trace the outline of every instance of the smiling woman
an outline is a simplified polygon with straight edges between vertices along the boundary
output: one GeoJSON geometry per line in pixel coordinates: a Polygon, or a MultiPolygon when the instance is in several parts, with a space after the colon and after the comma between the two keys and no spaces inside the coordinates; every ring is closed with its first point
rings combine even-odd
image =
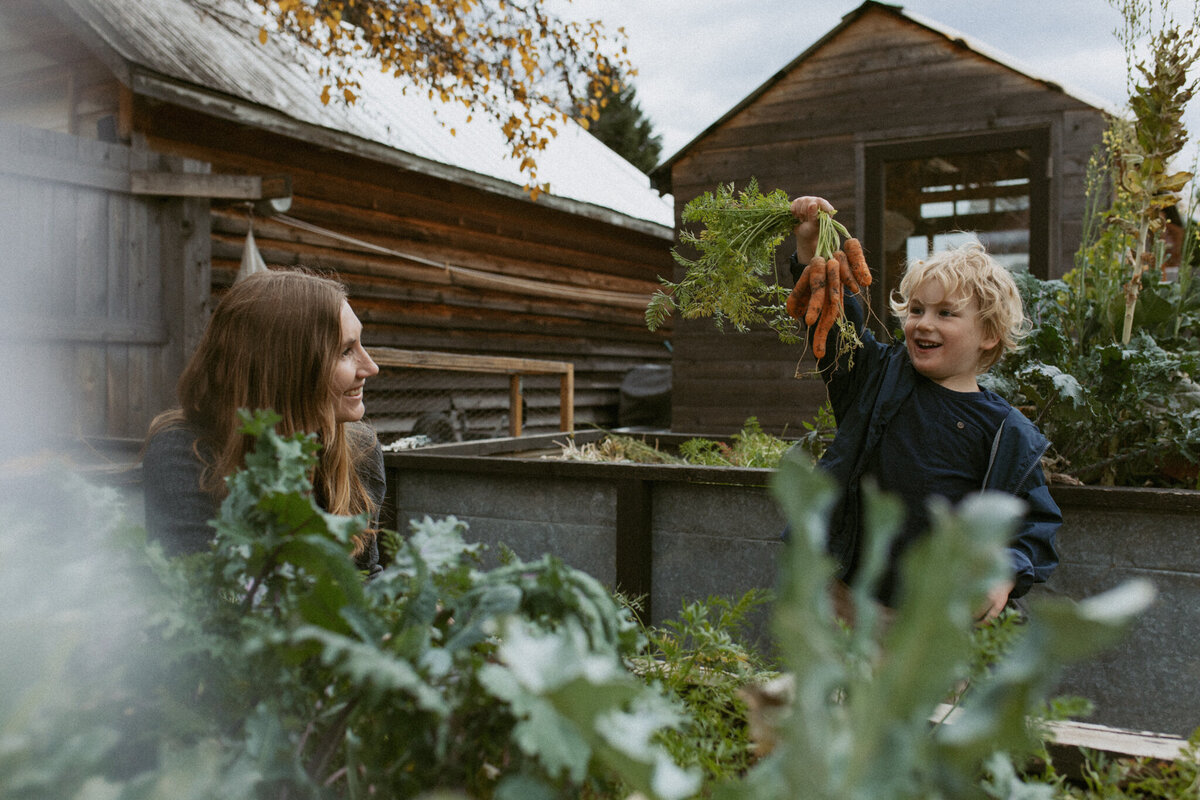
{"type": "MultiPolygon", "coordinates": [[[[315,434],[322,445],[312,480],[316,499],[328,512],[345,515],[369,512],[375,521],[385,491],[381,450],[372,430],[360,422],[364,414],[363,385],[378,369],[361,345],[362,326],[347,301],[345,289],[339,282],[302,271],[271,271],[254,274],[235,284],[223,297],[177,385],[180,407],[163,413],[152,422],[143,458],[147,532],[161,541],[169,555],[205,550],[213,537],[209,524],[226,492],[225,478],[243,466],[250,441],[240,430],[238,409],[271,409],[282,417],[276,429],[285,436],[300,432],[315,434]]],[[[378,550],[372,526],[357,538],[354,556],[360,568],[378,572],[378,550]]]]}
{"type": "Polygon", "coordinates": [[[379,373],[379,368],[366,352],[361,343],[362,325],[347,301],[343,299],[340,313],[341,339],[340,353],[334,364],[330,387],[335,400],[335,419],[336,423],[355,422],[360,421],[365,412],[363,390],[366,379],[379,373]]]}

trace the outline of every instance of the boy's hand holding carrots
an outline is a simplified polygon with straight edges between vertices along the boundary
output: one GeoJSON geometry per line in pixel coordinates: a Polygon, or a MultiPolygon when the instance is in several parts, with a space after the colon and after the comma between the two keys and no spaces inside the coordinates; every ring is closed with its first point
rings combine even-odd
{"type": "Polygon", "coordinates": [[[829,202],[823,198],[812,196],[803,196],[793,200],[790,206],[791,212],[798,222],[794,230],[796,241],[796,253],[800,263],[808,263],[816,253],[819,230],[818,210],[822,210],[832,215],[836,211],[829,202]]]}
{"type": "MultiPolygon", "coordinates": [[[[814,330],[810,338],[814,356],[819,359],[825,356],[826,340],[834,324],[843,314],[842,288],[847,287],[855,295],[871,283],[872,276],[865,260],[860,242],[851,236],[844,241],[844,249],[823,255],[821,251],[821,228],[823,211],[827,222],[835,211],[828,201],[818,197],[805,196],[792,201],[791,210],[798,222],[795,228],[797,259],[807,265],[788,298],[786,308],[788,314],[814,330]]],[[[834,223],[844,233],[844,228],[834,223]]]]}

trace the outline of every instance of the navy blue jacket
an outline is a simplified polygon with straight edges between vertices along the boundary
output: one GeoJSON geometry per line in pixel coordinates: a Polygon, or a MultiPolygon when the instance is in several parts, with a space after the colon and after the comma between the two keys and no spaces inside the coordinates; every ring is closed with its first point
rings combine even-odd
{"type": "MultiPolygon", "coordinates": [[[[863,324],[863,311],[856,298],[846,293],[845,313],[860,333],[864,346],[836,361],[838,328],[832,329],[824,358],[818,362],[838,425],[837,435],[820,462],[844,491],[831,519],[829,551],[841,567],[841,578],[849,570],[861,530],[861,481],[871,457],[892,419],[914,388],[919,377],[903,344],[880,344],[863,324]]],[[[1033,583],[1046,581],[1058,563],[1054,541],[1063,517],[1050,494],[1039,461],[1050,444],[1031,421],[1013,407],[993,440],[988,468],[980,488],[1008,493],[1024,501],[1028,506],[1017,533],[1008,546],[1015,584],[1011,597],[1024,595],[1033,583]]]]}

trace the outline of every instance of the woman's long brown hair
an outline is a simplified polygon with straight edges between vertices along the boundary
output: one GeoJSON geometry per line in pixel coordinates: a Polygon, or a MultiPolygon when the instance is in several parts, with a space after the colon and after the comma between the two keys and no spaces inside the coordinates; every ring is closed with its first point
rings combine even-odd
{"type": "MultiPolygon", "coordinates": [[[[331,381],[334,363],[341,347],[341,310],[347,294],[341,283],[303,271],[281,270],[252,274],[231,287],[219,303],[195,351],[178,381],[177,391],[181,406],[155,417],[148,436],[167,428],[185,424],[199,434],[197,453],[211,452],[211,463],[206,463],[201,488],[219,501],[227,493],[225,478],[244,465],[246,453],[253,447],[253,438],[239,432],[238,409],[272,409],[282,417],[276,430],[285,437],[300,432],[316,434],[322,445],[313,477],[315,498],[326,511],[344,515],[373,511],[372,502],[354,466],[370,444],[368,437],[348,435],[346,424],[336,422],[331,381]]],[[[356,541],[354,555],[359,555],[370,541],[370,533],[356,541]]]]}

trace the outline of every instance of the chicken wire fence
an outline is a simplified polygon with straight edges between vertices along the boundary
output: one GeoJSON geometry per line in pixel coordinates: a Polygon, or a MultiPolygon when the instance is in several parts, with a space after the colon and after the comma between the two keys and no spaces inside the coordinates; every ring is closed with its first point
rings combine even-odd
{"type": "Polygon", "coordinates": [[[376,348],[368,350],[381,371],[366,383],[365,395],[369,418],[386,450],[408,449],[430,445],[573,429],[573,364],[561,362],[376,348]]]}

